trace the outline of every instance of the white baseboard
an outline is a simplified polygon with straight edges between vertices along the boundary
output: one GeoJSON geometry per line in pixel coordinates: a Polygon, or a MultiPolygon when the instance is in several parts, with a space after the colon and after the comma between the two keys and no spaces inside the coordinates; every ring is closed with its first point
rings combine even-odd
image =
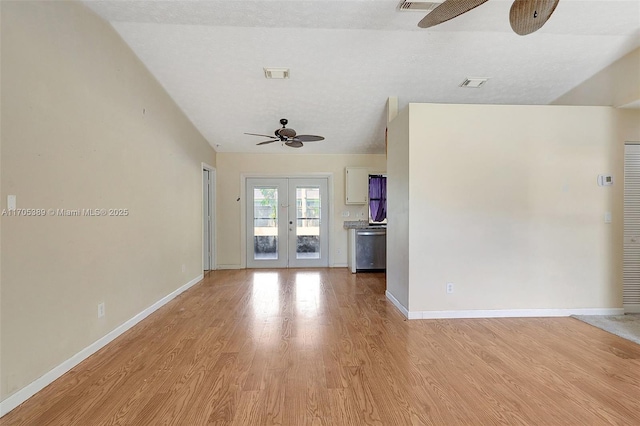
{"type": "Polygon", "coordinates": [[[444,319],[467,318],[495,318],[518,317],[567,317],[573,315],[620,315],[624,313],[624,309],[620,308],[570,308],[566,309],[516,309],[494,310],[467,310],[445,311],[414,311],[408,313],[408,319],[444,319]]]}
{"type": "Polygon", "coordinates": [[[238,264],[218,264],[217,267],[218,270],[222,270],[239,269],[244,269],[246,268],[242,265],[238,264]]]}
{"type": "MultiPolygon", "coordinates": [[[[410,311],[405,307],[387,290],[385,294],[388,300],[408,319],[434,319],[479,318],[495,318],[518,317],[567,317],[573,315],[623,315],[626,309],[620,308],[590,308],[546,309],[515,309],[493,310],[466,310],[444,311],[410,311]]],[[[627,312],[633,312],[627,308],[627,312]]]]}
{"type": "Polygon", "coordinates": [[[336,263],[331,266],[333,268],[344,268],[348,267],[347,263],[336,263]]]}
{"type": "Polygon", "coordinates": [[[640,313],[640,304],[628,304],[624,305],[624,312],[627,313],[640,313]]]}
{"type": "Polygon", "coordinates": [[[101,338],[62,363],[28,385],[0,402],[0,418],[27,400],[35,394],[70,370],[74,367],[147,317],[161,307],[203,279],[203,275],[201,274],[144,310],[116,328],[101,338]]]}
{"type": "Polygon", "coordinates": [[[385,294],[388,300],[392,302],[394,306],[396,306],[405,317],[409,319],[413,319],[409,317],[409,313],[406,307],[405,307],[396,299],[394,295],[387,290],[386,290],[385,294]]]}

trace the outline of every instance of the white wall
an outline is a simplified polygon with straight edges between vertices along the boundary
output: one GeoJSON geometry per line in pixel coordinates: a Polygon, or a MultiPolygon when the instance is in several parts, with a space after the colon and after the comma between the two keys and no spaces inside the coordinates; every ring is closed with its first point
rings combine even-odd
{"type": "Polygon", "coordinates": [[[293,154],[271,154],[267,152],[263,154],[217,153],[217,251],[217,263],[219,268],[239,268],[244,266],[245,257],[244,240],[241,230],[243,225],[244,189],[242,185],[242,175],[249,176],[284,176],[301,175],[307,173],[330,173],[333,177],[333,213],[330,234],[330,260],[332,266],[347,266],[347,232],[343,227],[344,220],[358,220],[357,214],[364,211],[366,220],[367,205],[345,205],[345,166],[368,167],[373,172],[386,172],[386,155],[315,155],[293,154]],[[351,216],[347,218],[341,217],[342,211],[349,211],[351,216]]]}
{"type": "Polygon", "coordinates": [[[409,104],[410,135],[409,210],[410,214],[409,311],[436,311],[526,309],[621,308],[622,262],[622,148],[624,141],[640,138],[640,113],[633,111],[622,111],[604,107],[461,105],[409,104]],[[611,173],[618,179],[614,187],[597,187],[596,178],[599,173],[611,173]],[[606,211],[613,212],[613,224],[605,224],[603,218],[606,211]],[[446,282],[455,283],[455,294],[445,294],[446,282]]]}
{"type": "Polygon", "coordinates": [[[216,164],[214,151],[109,25],[77,2],[1,2],[1,189],[0,201],[4,209],[8,193],[17,195],[18,208],[127,208],[128,217],[1,217],[1,236],[1,399],[5,399],[105,335],[127,320],[202,273],[201,236],[201,162],[216,164]],[[97,307],[100,302],[106,303],[106,317],[97,319],[97,307]]]}
{"type": "Polygon", "coordinates": [[[409,201],[409,158],[410,154],[409,147],[410,136],[409,117],[409,109],[405,108],[388,124],[387,191],[387,211],[388,215],[387,236],[387,290],[406,310],[409,305],[409,232],[410,228],[409,201]]]}
{"type": "Polygon", "coordinates": [[[634,103],[636,108],[640,108],[640,48],[637,48],[609,66],[588,79],[554,101],[554,105],[587,105],[620,107],[634,103]]]}

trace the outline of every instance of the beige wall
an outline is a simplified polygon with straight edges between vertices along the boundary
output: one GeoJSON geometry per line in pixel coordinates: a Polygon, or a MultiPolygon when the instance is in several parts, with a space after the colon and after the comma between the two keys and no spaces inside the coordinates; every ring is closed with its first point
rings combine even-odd
{"type": "Polygon", "coordinates": [[[587,105],[620,107],[633,103],[637,103],[636,108],[640,108],[640,48],[637,48],[554,101],[554,105],[587,105]]]}
{"type": "MultiPolygon", "coordinates": [[[[2,90],[1,84],[2,78],[2,55],[1,57],[2,49],[2,12],[2,8],[0,3],[0,207],[4,208],[5,204],[2,200],[4,194],[2,191],[2,128],[3,130],[2,119],[3,101],[1,96],[2,90]]],[[[2,373],[2,355],[3,351],[2,336],[2,267],[2,259],[2,220],[0,215],[0,408],[1,406],[1,402],[4,398],[3,385],[1,384],[4,380],[4,377],[2,373]]],[[[1,411],[0,415],[2,415],[1,411]]]]}
{"type": "Polygon", "coordinates": [[[409,142],[410,138],[409,115],[409,109],[405,108],[388,125],[388,147],[387,170],[388,183],[387,206],[388,217],[387,236],[387,291],[407,309],[409,305],[409,232],[410,228],[409,201],[409,142]]]}
{"type": "Polygon", "coordinates": [[[315,155],[293,154],[265,154],[217,153],[217,208],[216,213],[217,229],[217,264],[219,268],[242,268],[245,260],[243,237],[241,230],[243,222],[244,191],[241,175],[250,176],[299,176],[308,173],[327,173],[333,175],[333,213],[330,234],[330,265],[347,266],[347,232],[343,227],[344,220],[358,220],[357,214],[361,212],[367,213],[367,207],[358,205],[345,205],[345,166],[367,167],[373,172],[386,172],[386,155],[315,155]],[[341,216],[343,211],[350,211],[350,217],[346,218],[341,216]]]}
{"type": "Polygon", "coordinates": [[[638,140],[640,136],[640,112],[599,107],[521,106],[410,104],[410,224],[419,223],[411,228],[409,270],[409,311],[513,309],[596,308],[622,307],[622,225],[623,145],[625,140],[638,140]],[[617,181],[613,187],[597,187],[596,176],[603,173],[612,173],[617,181]],[[613,213],[613,224],[605,224],[603,217],[608,210],[613,213]],[[446,282],[454,282],[455,294],[445,294],[446,282]]]}
{"type": "Polygon", "coordinates": [[[1,217],[1,309],[1,395],[4,399],[80,351],[149,306],[202,273],[201,237],[201,162],[216,163],[213,150],[109,25],[92,14],[84,5],[72,2],[1,2],[1,67],[1,205],[6,208],[6,195],[16,194],[18,208],[129,208],[128,217],[1,217]],[[106,318],[97,319],[97,304],[106,303],[106,318]]]}

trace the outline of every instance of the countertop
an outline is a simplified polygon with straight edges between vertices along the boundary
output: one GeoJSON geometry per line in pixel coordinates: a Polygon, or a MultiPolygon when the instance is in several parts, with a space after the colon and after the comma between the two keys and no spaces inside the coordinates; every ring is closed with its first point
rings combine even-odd
{"type": "Polygon", "coordinates": [[[385,229],[386,225],[384,224],[369,225],[368,221],[361,220],[357,220],[359,221],[344,221],[343,225],[344,229],[378,229],[382,228],[385,229]]]}

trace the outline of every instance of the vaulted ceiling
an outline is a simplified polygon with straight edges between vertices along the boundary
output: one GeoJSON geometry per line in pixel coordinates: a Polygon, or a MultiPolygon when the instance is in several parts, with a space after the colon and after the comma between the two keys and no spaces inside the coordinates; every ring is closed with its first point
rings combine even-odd
{"type": "Polygon", "coordinates": [[[401,108],[411,102],[515,104],[548,104],[640,45],[640,0],[561,0],[553,16],[541,30],[527,37],[513,34],[508,20],[511,1],[493,0],[455,19],[426,30],[416,27],[424,12],[398,10],[399,1],[374,0],[348,1],[315,0],[207,1],[85,1],[87,5],[111,24],[215,149],[220,152],[337,153],[384,153],[385,106],[388,96],[398,96],[401,108]],[[305,144],[302,149],[292,149],[277,143],[256,147],[261,138],[242,134],[247,132],[271,135],[279,126],[279,118],[287,118],[297,133],[324,135],[327,140],[305,144]],[[290,79],[269,80],[264,77],[263,67],[289,67],[290,79]],[[480,89],[460,88],[460,84],[466,77],[488,77],[488,82],[480,89]]]}

